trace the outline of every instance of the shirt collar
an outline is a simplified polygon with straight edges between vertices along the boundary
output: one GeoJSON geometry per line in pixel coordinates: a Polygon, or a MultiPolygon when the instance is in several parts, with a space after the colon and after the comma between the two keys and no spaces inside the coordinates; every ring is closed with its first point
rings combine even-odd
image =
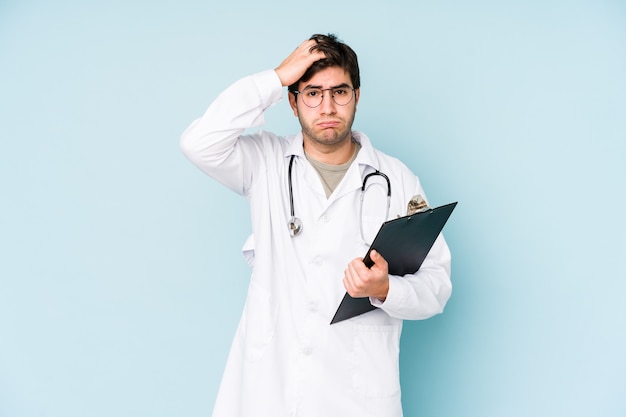
{"type": "Polygon", "coordinates": [[[293,155],[301,157],[304,157],[303,142],[303,136],[300,131],[297,135],[295,135],[286,148],[284,156],[289,157],[293,155]]]}

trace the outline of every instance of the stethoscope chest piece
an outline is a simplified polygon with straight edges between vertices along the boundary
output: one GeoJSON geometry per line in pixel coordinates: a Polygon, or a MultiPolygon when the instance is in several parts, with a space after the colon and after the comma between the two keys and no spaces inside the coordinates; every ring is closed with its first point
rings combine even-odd
{"type": "Polygon", "coordinates": [[[289,232],[292,237],[300,234],[302,230],[303,224],[302,226],[302,222],[298,217],[292,216],[288,222],[288,226],[289,232]]]}

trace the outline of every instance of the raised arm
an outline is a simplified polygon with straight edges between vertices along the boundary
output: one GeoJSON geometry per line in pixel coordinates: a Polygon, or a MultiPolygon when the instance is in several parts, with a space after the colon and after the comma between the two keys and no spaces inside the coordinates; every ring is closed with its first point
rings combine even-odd
{"type": "Polygon", "coordinates": [[[308,40],[299,45],[275,70],[269,70],[243,78],[226,89],[209,106],[204,115],[193,122],[182,134],[180,144],[183,153],[197,166],[206,173],[236,192],[243,194],[249,182],[254,159],[255,148],[245,140],[240,140],[245,129],[262,126],[264,122],[264,111],[282,98],[282,87],[295,82],[303,75],[310,65],[325,56],[315,48],[317,44],[314,40],[308,40]]]}

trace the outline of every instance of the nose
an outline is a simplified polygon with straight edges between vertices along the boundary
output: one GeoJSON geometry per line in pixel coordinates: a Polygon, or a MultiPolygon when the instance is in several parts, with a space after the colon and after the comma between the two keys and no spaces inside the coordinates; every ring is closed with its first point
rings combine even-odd
{"type": "Polygon", "coordinates": [[[332,89],[322,90],[322,102],[320,105],[320,109],[323,114],[334,114],[336,111],[336,105],[332,96],[332,89]]]}

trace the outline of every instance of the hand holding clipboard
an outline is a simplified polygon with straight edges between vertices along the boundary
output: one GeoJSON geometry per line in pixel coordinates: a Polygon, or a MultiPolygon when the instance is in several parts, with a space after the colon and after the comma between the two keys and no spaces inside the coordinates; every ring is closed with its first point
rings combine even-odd
{"type": "MultiPolygon", "coordinates": [[[[401,276],[415,273],[421,266],[424,260],[457,204],[456,202],[432,209],[428,208],[419,212],[385,222],[381,227],[363,260],[367,267],[371,267],[373,263],[370,257],[371,250],[376,250],[383,256],[388,263],[388,274],[401,276]]],[[[376,309],[369,301],[369,297],[355,298],[346,293],[335,314],[330,324],[336,323],[376,309]]]]}

